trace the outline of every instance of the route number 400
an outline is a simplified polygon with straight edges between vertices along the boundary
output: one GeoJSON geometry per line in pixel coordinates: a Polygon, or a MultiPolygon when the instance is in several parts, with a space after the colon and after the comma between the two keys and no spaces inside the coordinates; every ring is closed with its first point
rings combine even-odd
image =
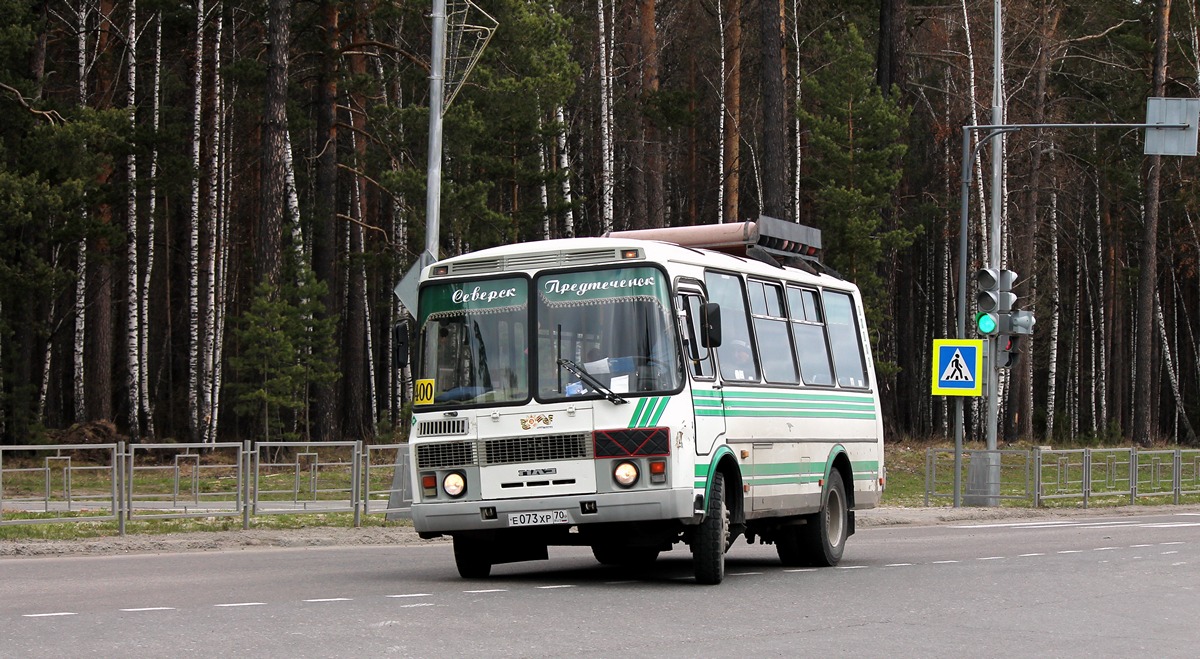
{"type": "Polygon", "coordinates": [[[414,381],[414,405],[428,405],[434,403],[435,391],[435,381],[432,379],[422,379],[414,381]]]}

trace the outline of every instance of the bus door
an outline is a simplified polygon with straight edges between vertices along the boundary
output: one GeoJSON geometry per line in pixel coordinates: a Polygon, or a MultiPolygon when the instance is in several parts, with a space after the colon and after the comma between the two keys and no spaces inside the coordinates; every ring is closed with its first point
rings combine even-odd
{"type": "Polygon", "coordinates": [[[688,372],[694,412],[695,436],[695,450],[697,455],[708,455],[726,432],[722,389],[717,378],[711,348],[702,344],[703,328],[706,318],[705,295],[699,282],[681,284],[677,295],[680,329],[684,358],[688,372]]]}

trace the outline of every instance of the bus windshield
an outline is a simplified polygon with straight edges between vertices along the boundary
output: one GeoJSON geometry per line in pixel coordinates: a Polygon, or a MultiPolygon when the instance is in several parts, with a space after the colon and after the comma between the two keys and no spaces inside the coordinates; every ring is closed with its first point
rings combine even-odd
{"type": "Polygon", "coordinates": [[[614,394],[622,394],[676,391],[682,384],[682,374],[667,282],[661,272],[652,267],[628,267],[623,268],[544,274],[535,279],[537,332],[536,392],[541,401],[580,396],[605,394],[561,365],[560,360],[566,360],[614,394]]]}
{"type": "Polygon", "coordinates": [[[522,277],[493,280],[430,284],[421,289],[418,305],[419,312],[420,354],[416,379],[431,384],[430,397],[415,402],[422,404],[451,405],[522,402],[528,399],[528,281],[522,277]]]}

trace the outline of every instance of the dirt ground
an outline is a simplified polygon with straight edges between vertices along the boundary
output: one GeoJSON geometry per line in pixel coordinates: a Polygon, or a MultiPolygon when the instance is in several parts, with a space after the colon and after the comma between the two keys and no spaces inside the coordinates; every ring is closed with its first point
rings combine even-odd
{"type": "MultiPolygon", "coordinates": [[[[0,540],[0,557],[34,557],[206,551],[233,551],[275,547],[310,547],[388,545],[415,545],[443,543],[448,539],[421,540],[410,525],[395,524],[391,526],[363,528],[315,527],[290,530],[251,529],[243,531],[199,532],[153,535],[131,535],[75,540],[0,540]]],[[[901,525],[933,525],[971,521],[1031,521],[1160,514],[1183,514],[1200,516],[1200,505],[1175,506],[1130,506],[1081,509],[975,508],[909,508],[885,507],[859,512],[856,519],[859,528],[901,525]]]]}

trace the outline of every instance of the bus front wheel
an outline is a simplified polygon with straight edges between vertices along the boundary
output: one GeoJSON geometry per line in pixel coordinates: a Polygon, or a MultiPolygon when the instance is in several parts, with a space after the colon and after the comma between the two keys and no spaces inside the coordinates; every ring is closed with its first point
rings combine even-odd
{"type": "Polygon", "coordinates": [[[725,482],[723,473],[717,471],[713,476],[706,517],[697,529],[697,535],[692,547],[694,575],[699,584],[719,584],[723,580],[725,569],[725,553],[729,545],[729,534],[730,526],[729,511],[725,498],[725,482]]]}
{"type": "Polygon", "coordinates": [[[485,545],[476,539],[454,535],[453,540],[454,555],[456,566],[461,577],[468,579],[477,579],[489,577],[492,564],[484,551],[485,545]]]}

